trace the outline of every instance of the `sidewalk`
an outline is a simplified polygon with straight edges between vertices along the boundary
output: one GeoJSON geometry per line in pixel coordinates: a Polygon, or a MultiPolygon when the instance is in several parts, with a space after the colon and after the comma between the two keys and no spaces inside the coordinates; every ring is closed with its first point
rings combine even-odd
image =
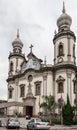
{"type": "Polygon", "coordinates": [[[77,130],[77,125],[68,126],[60,125],[53,125],[55,126],[51,126],[50,130],[77,130]]]}
{"type": "Polygon", "coordinates": [[[27,125],[30,120],[26,120],[26,118],[19,118],[20,124],[21,129],[22,128],[26,128],[27,125]]]}

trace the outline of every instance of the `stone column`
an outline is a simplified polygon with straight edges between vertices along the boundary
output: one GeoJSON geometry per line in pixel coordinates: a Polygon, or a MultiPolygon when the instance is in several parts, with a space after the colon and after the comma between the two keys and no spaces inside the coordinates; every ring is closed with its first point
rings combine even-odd
{"type": "Polygon", "coordinates": [[[71,76],[71,72],[67,72],[67,93],[69,97],[70,101],[71,104],[72,102],[72,89],[71,76]]]}
{"type": "Polygon", "coordinates": [[[77,72],[75,75],[75,98],[77,101],[77,72]]]}
{"type": "MultiPolygon", "coordinates": [[[[15,86],[16,84],[15,89],[15,101],[18,102],[18,97],[19,93],[18,88],[19,90],[19,79],[16,79],[16,81],[15,86]]],[[[19,107],[17,106],[15,108],[19,113],[19,107]]]]}
{"type": "Polygon", "coordinates": [[[43,77],[43,96],[46,96],[47,94],[47,74],[45,73],[43,77]]]}
{"type": "Polygon", "coordinates": [[[68,55],[67,53],[68,59],[67,59],[69,63],[71,61],[71,57],[70,48],[70,36],[68,36],[68,55]]]}

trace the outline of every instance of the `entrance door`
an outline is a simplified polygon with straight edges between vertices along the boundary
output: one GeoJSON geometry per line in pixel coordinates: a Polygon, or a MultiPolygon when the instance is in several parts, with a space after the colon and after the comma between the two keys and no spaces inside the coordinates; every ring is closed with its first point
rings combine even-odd
{"type": "Polygon", "coordinates": [[[26,106],[26,115],[30,115],[32,118],[33,112],[33,107],[31,106],[26,106]]]}

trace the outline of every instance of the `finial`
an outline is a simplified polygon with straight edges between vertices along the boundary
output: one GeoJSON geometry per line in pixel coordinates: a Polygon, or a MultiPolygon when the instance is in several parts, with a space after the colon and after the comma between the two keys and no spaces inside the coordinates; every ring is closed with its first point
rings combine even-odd
{"type": "Polygon", "coordinates": [[[66,12],[65,9],[65,4],[63,0],[63,8],[62,12],[65,13],[66,12]]]}
{"type": "Polygon", "coordinates": [[[17,29],[17,38],[19,38],[19,29],[17,29]]]}
{"type": "Polygon", "coordinates": [[[32,45],[28,48],[30,48],[30,52],[32,53],[32,47],[35,47],[31,44],[32,45]]]}

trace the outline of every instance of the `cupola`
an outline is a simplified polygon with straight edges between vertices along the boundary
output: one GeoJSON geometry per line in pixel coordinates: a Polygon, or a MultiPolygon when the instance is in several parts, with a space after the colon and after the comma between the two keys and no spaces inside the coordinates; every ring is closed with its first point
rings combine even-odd
{"type": "Polygon", "coordinates": [[[19,28],[17,31],[17,35],[16,39],[12,42],[13,50],[14,53],[22,53],[22,50],[23,44],[19,37],[19,28]]]}
{"type": "Polygon", "coordinates": [[[72,20],[70,16],[66,13],[64,1],[63,4],[63,8],[62,13],[58,19],[57,20],[57,24],[59,31],[65,30],[69,30],[72,23],[72,20]]]}

